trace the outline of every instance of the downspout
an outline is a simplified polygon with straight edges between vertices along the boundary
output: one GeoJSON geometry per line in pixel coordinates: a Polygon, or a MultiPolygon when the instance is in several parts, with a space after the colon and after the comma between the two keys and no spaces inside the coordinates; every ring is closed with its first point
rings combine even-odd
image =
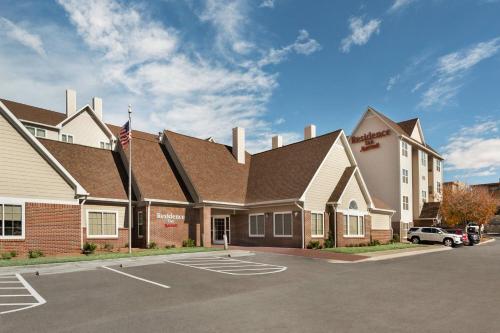
{"type": "Polygon", "coordinates": [[[84,221],[84,209],[83,207],[87,199],[87,197],[84,197],[80,204],[81,217],[80,224],[80,237],[81,245],[80,247],[83,251],[83,242],[84,238],[83,233],[83,229],[82,225],[84,221]]]}
{"type": "Polygon", "coordinates": [[[147,248],[150,243],[150,213],[151,201],[148,201],[147,210],[147,233],[146,238],[147,236],[146,243],[146,247],[147,245],[147,248]]]}
{"type": "Polygon", "coordinates": [[[337,246],[337,208],[335,204],[333,205],[334,223],[334,248],[338,247],[337,246]]]}
{"type": "Polygon", "coordinates": [[[301,211],[301,220],[302,244],[302,249],[306,248],[305,247],[305,232],[304,215],[304,208],[300,206],[297,202],[294,202],[294,203],[301,211]]]}

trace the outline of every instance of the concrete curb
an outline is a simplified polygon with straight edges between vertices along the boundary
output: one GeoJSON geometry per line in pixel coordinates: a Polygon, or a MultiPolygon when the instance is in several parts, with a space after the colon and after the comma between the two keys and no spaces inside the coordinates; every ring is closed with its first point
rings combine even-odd
{"type": "Polygon", "coordinates": [[[122,265],[125,267],[131,267],[165,263],[165,260],[199,257],[222,256],[240,257],[254,255],[253,252],[241,250],[228,250],[226,251],[200,252],[159,255],[139,257],[112,259],[72,262],[47,264],[5,267],[0,267],[0,275],[7,274],[16,274],[14,273],[25,274],[39,272],[40,275],[46,275],[66,273],[93,270],[106,266],[122,265]]]}
{"type": "Polygon", "coordinates": [[[351,264],[351,263],[355,264],[359,263],[379,261],[389,260],[399,258],[412,256],[425,254],[439,252],[452,250],[452,247],[444,247],[440,248],[427,249],[416,251],[396,253],[386,255],[382,255],[359,260],[350,262],[346,261],[334,260],[328,260],[328,262],[333,263],[346,263],[351,264]]]}
{"type": "Polygon", "coordinates": [[[495,241],[497,239],[493,238],[488,240],[487,240],[483,242],[481,242],[478,244],[477,245],[479,246],[487,244],[495,241]]]}

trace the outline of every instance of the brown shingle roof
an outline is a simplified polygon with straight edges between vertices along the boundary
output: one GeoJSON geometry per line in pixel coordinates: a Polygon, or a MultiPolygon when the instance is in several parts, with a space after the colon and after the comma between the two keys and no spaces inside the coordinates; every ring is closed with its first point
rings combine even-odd
{"type": "Polygon", "coordinates": [[[275,200],[299,198],[304,192],[316,171],[340,133],[340,130],[328,134],[275,149],[252,155],[247,152],[245,164],[238,164],[233,155],[230,146],[191,137],[168,131],[164,133],[175,154],[186,173],[201,200],[238,203],[251,203],[275,200]]]}
{"type": "Polygon", "coordinates": [[[439,211],[441,203],[439,202],[425,202],[422,209],[419,219],[434,219],[438,218],[439,211]]]}
{"type": "Polygon", "coordinates": [[[351,178],[357,167],[353,166],[348,166],[350,167],[346,167],[340,179],[330,197],[329,202],[338,202],[340,199],[351,178]]]}
{"type": "Polygon", "coordinates": [[[246,164],[238,164],[231,152],[231,147],[225,145],[191,137],[165,130],[164,135],[173,149],[178,159],[201,200],[240,203],[244,203],[248,179],[250,160],[250,154],[246,153],[246,164]]]}
{"type": "MultiPolygon", "coordinates": [[[[168,200],[184,202],[192,202],[192,199],[174,165],[172,160],[165,147],[159,141],[157,135],[140,131],[132,131],[133,143],[132,168],[134,179],[142,196],[149,199],[168,200]]],[[[117,138],[121,127],[108,124],[107,125],[117,138]]],[[[127,146],[124,151],[128,159],[128,151],[127,146]]]]}
{"type": "Polygon", "coordinates": [[[57,141],[44,139],[38,139],[49,151],[78,182],[89,192],[90,196],[95,197],[113,199],[127,199],[127,176],[119,154],[112,151],[74,144],[65,143],[57,141]]]}
{"type": "Polygon", "coordinates": [[[48,110],[4,99],[0,99],[5,105],[18,119],[40,123],[49,125],[54,126],[66,119],[66,114],[61,113],[48,110]]]}
{"type": "Polygon", "coordinates": [[[251,156],[250,170],[246,200],[248,203],[287,199],[297,199],[301,197],[335,141],[342,131],[338,130],[337,131],[322,135],[312,139],[302,141],[260,153],[251,156]]]}
{"type": "Polygon", "coordinates": [[[418,118],[413,118],[415,119],[412,119],[396,123],[406,132],[406,134],[410,137],[418,121],[418,118]]]}
{"type": "Polygon", "coordinates": [[[382,200],[372,195],[372,197],[371,195],[372,201],[375,207],[376,208],[388,210],[394,210],[394,208],[390,206],[382,200]]]}

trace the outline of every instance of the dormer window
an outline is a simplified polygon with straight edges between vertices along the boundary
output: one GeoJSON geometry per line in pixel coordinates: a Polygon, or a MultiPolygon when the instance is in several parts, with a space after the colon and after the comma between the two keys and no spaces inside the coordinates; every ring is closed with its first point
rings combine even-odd
{"type": "Polygon", "coordinates": [[[31,126],[26,126],[26,127],[31,134],[35,136],[35,137],[44,138],[46,137],[46,130],[44,129],[38,128],[31,126]]]}
{"type": "Polygon", "coordinates": [[[108,142],[101,141],[100,144],[100,148],[103,149],[111,150],[111,144],[108,142]]]}
{"type": "Polygon", "coordinates": [[[64,142],[69,143],[73,143],[73,135],[67,134],[62,134],[61,137],[61,141],[64,142]]]}

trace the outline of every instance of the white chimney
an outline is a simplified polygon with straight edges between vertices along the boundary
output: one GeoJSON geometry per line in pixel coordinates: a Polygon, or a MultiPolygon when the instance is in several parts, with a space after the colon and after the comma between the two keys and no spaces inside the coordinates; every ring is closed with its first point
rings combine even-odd
{"type": "Polygon", "coordinates": [[[76,92],[75,90],[67,89],[66,92],[66,113],[67,117],[70,117],[76,113],[76,92]]]}
{"type": "Polygon", "coordinates": [[[236,127],[234,128],[233,129],[233,143],[232,152],[234,156],[240,164],[245,164],[245,129],[241,127],[236,127]]]}
{"type": "Polygon", "coordinates": [[[279,148],[283,146],[283,139],[281,135],[277,135],[272,137],[272,149],[274,149],[279,148]]]}
{"type": "Polygon", "coordinates": [[[92,101],[92,105],[94,112],[99,119],[102,120],[102,108],[103,106],[102,99],[98,97],[93,97],[92,101]]]}
{"type": "Polygon", "coordinates": [[[310,126],[305,127],[304,132],[304,138],[305,140],[315,138],[316,136],[316,126],[313,124],[308,125],[310,126]]]}

